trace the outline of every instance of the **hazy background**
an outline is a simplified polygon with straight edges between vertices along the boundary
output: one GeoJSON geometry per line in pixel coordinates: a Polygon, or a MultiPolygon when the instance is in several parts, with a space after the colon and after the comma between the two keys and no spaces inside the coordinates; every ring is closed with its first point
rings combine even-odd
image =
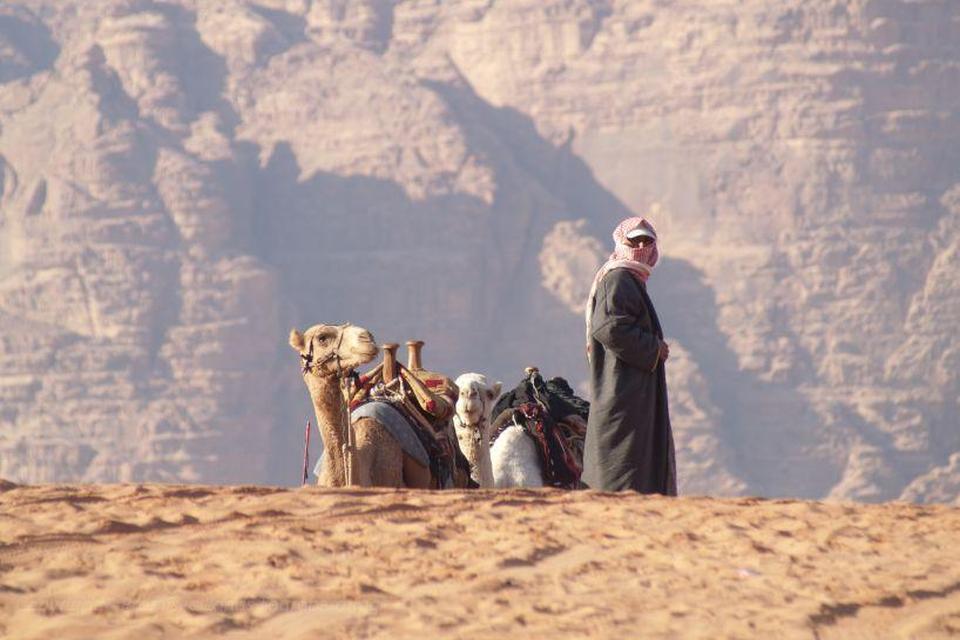
{"type": "Polygon", "coordinates": [[[18,482],[136,480],[293,483],[298,480],[303,422],[313,413],[286,338],[289,328],[348,321],[370,328],[381,342],[424,338],[426,366],[454,375],[474,369],[515,385],[527,364],[579,384],[586,378],[580,305],[615,224],[630,213],[649,215],[660,231],[664,256],[649,285],[673,349],[668,371],[682,492],[956,501],[960,492],[960,6],[952,0],[467,1],[279,0],[113,1],[5,0],[0,5],[0,476],[18,482]]]}

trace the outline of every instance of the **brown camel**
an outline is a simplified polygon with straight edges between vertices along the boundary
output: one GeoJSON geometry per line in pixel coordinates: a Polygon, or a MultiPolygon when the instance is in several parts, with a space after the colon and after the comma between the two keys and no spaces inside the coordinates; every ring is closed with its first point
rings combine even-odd
{"type": "MultiPolygon", "coordinates": [[[[340,487],[348,485],[342,447],[347,441],[344,420],[346,416],[345,403],[340,387],[341,376],[373,360],[379,351],[371,332],[348,324],[339,326],[315,325],[302,333],[295,329],[291,331],[289,341],[292,348],[300,354],[304,380],[314,405],[317,423],[323,442],[325,452],[323,456],[317,484],[326,487],[340,487]]],[[[428,488],[432,485],[430,470],[403,453],[400,446],[384,426],[375,420],[364,418],[353,422],[355,448],[355,478],[358,486],[374,486],[428,488]]]]}

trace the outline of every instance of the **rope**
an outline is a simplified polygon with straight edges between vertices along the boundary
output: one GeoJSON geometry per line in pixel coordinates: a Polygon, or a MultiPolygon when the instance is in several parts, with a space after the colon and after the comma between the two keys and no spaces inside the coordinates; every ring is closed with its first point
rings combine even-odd
{"type": "Polygon", "coordinates": [[[350,487],[356,485],[355,470],[355,444],[354,433],[350,417],[350,405],[349,375],[344,373],[340,351],[345,331],[341,330],[337,344],[332,354],[336,363],[336,375],[342,402],[341,417],[341,422],[344,426],[346,436],[342,451],[345,486],[350,487]]]}

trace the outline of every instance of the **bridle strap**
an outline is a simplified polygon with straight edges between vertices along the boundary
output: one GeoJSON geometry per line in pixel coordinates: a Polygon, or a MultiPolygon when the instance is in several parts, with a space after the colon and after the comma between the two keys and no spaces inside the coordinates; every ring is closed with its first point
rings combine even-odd
{"type": "Polygon", "coordinates": [[[481,408],[479,413],[480,417],[480,421],[474,424],[463,423],[463,426],[468,428],[474,432],[473,437],[479,442],[482,438],[482,432],[486,427],[485,421],[486,409],[486,401],[482,392],[478,394],[480,398],[481,408]]]}
{"type": "Polygon", "coordinates": [[[318,375],[321,373],[319,369],[332,360],[336,360],[337,364],[337,369],[336,374],[342,381],[343,373],[341,362],[340,349],[342,345],[345,329],[351,325],[347,324],[340,327],[341,331],[336,345],[333,351],[321,360],[314,362],[314,343],[312,338],[309,345],[307,354],[301,354],[300,358],[304,361],[303,368],[303,373],[307,373],[313,368],[318,375]]]}
{"type": "Polygon", "coordinates": [[[346,431],[342,454],[343,458],[344,478],[346,486],[351,486],[353,482],[353,454],[355,447],[354,436],[350,416],[350,385],[351,373],[344,371],[340,351],[344,339],[345,329],[352,325],[348,324],[339,326],[340,334],[332,352],[322,359],[314,362],[314,343],[311,339],[307,354],[301,354],[304,374],[312,371],[317,376],[323,375],[322,367],[331,361],[335,362],[336,368],[331,374],[336,378],[342,398],[343,411],[341,421],[346,431]]]}

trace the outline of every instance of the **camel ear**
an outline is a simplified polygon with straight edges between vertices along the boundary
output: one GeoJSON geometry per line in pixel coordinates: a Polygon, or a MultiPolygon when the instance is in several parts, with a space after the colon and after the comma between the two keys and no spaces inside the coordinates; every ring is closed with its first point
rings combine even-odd
{"type": "Polygon", "coordinates": [[[499,396],[502,388],[502,382],[497,381],[493,386],[493,387],[487,390],[488,396],[491,401],[499,396]]]}
{"type": "Polygon", "coordinates": [[[296,329],[292,329],[290,333],[289,339],[289,343],[292,348],[299,353],[303,351],[305,344],[304,335],[296,329]]]}

